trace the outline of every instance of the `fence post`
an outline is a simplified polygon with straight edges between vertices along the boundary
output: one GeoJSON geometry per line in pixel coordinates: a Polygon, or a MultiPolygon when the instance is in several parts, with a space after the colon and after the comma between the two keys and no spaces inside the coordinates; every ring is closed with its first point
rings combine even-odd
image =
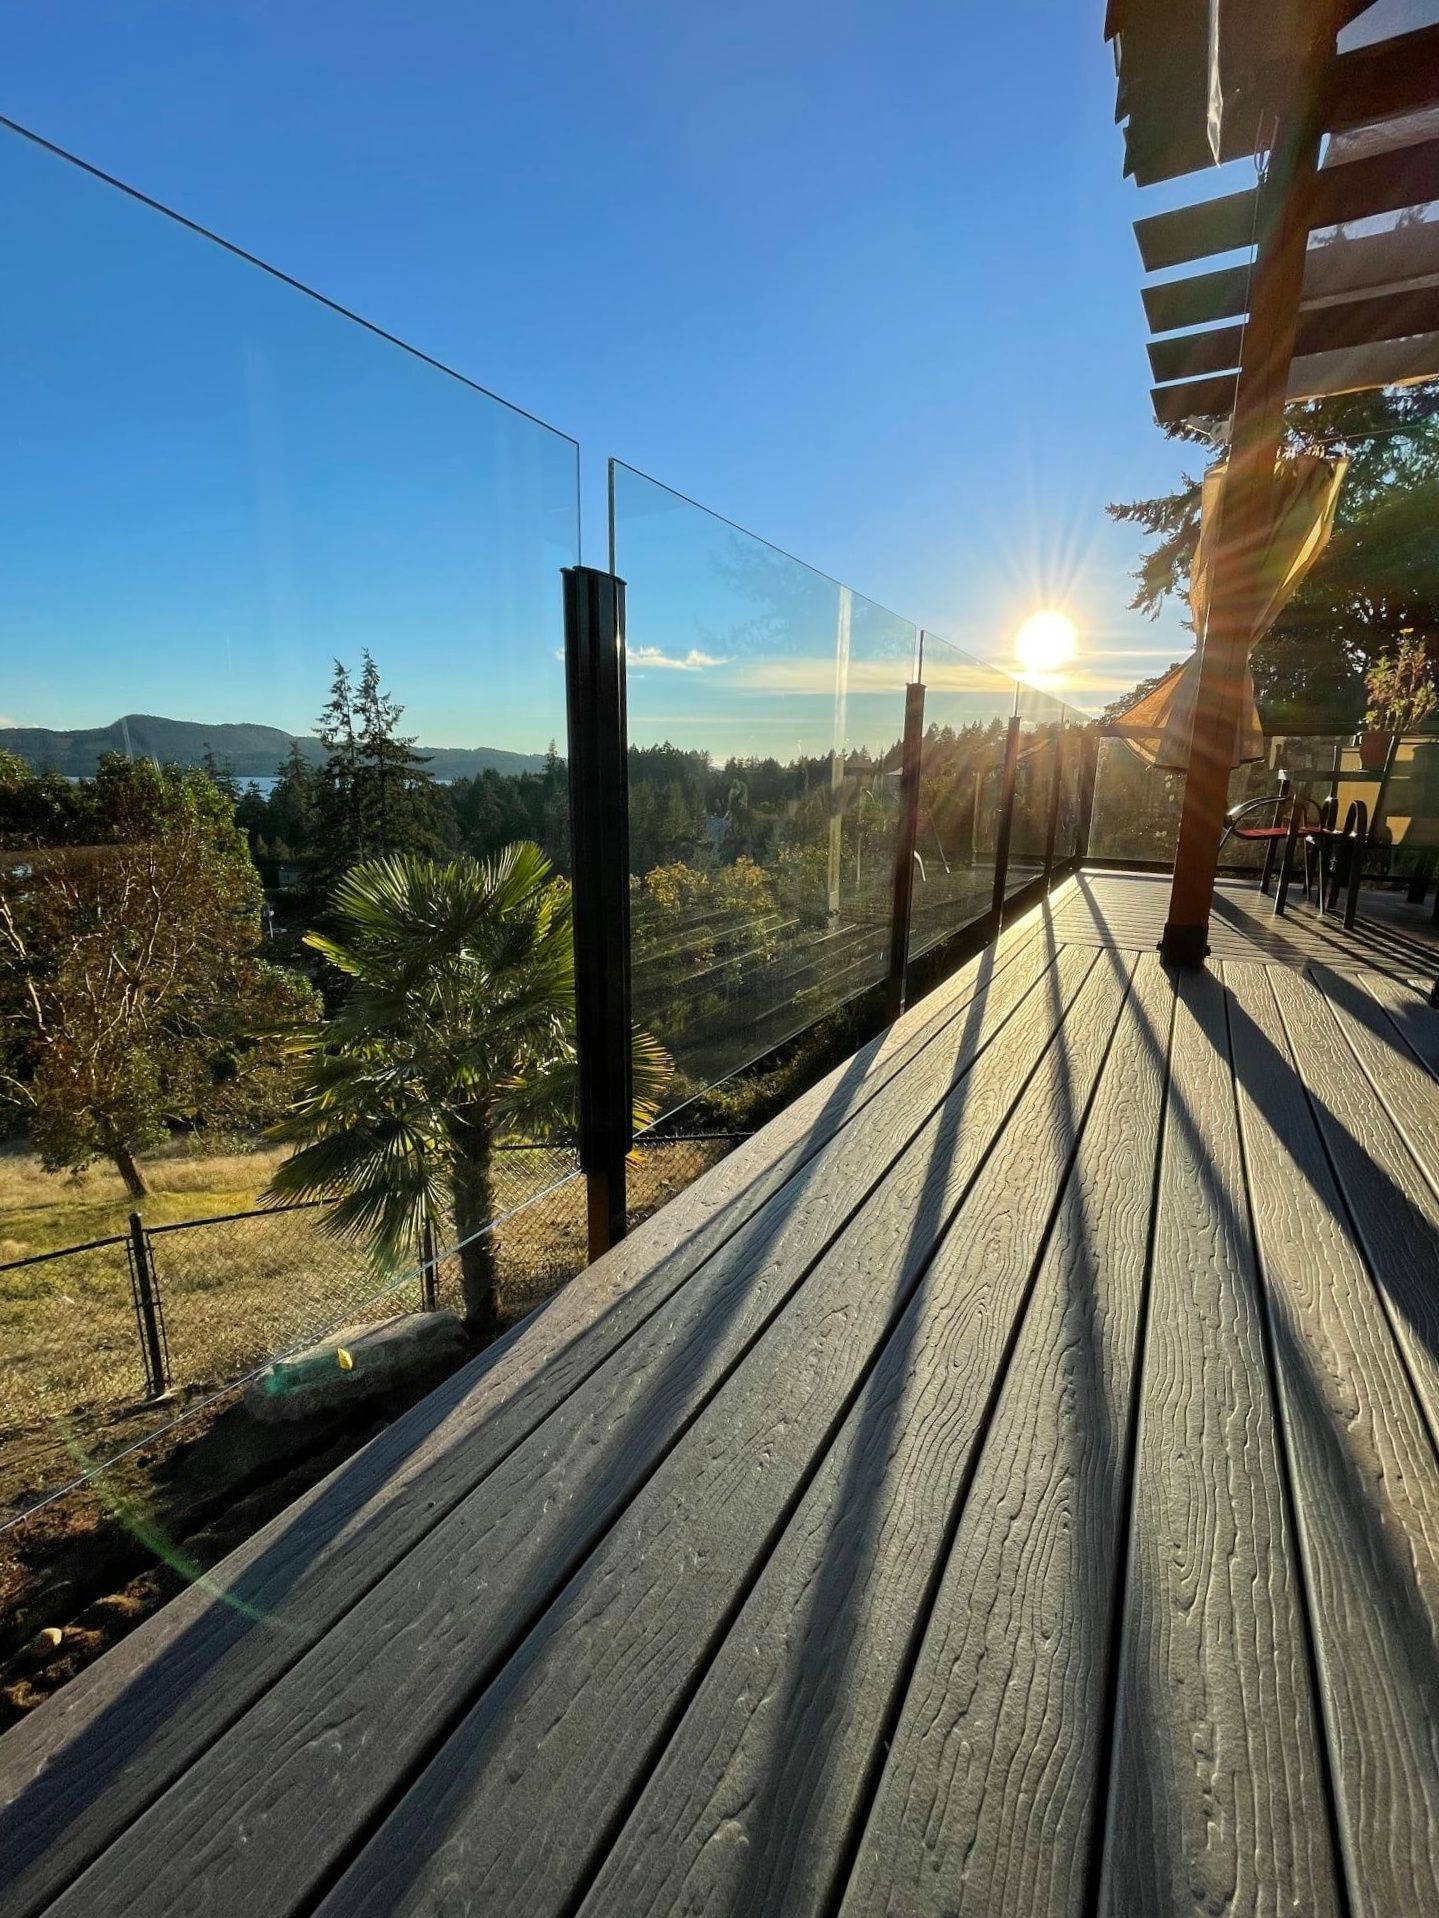
{"type": "Polygon", "coordinates": [[[631,1026],[627,727],[625,677],[625,583],[614,575],[588,566],[563,569],[569,787],[579,1095],[579,1154],[587,1185],[588,1253],[592,1261],[626,1234],[626,1158],[632,1142],[631,1026]]]}
{"type": "Polygon", "coordinates": [[[422,1226],[421,1253],[421,1309],[429,1313],[438,1309],[438,1286],[437,1259],[433,1221],[427,1213],[422,1226]]]}
{"type": "Polygon", "coordinates": [[[1043,870],[1046,887],[1052,878],[1059,809],[1061,802],[1064,773],[1065,733],[1063,722],[1059,721],[1054,737],[1054,766],[1047,820],[1043,870]]]}
{"type": "Polygon", "coordinates": [[[903,1010],[909,947],[924,724],[925,687],[921,681],[907,684],[900,784],[900,821],[895,854],[887,995],[887,1018],[892,1023],[903,1010]]]}
{"type": "Polygon", "coordinates": [[[1074,857],[1077,865],[1088,857],[1092,830],[1092,817],[1097,781],[1097,765],[1100,748],[1100,735],[1095,728],[1086,728],[1080,771],[1080,787],[1078,797],[1078,824],[1074,857]]]}
{"type": "Polygon", "coordinates": [[[1009,719],[1003,760],[995,845],[995,866],[992,908],[996,934],[1001,926],[1011,839],[1021,730],[1021,717],[1017,713],[1009,719]]]}
{"type": "Polygon", "coordinates": [[[164,1329],[161,1303],[148,1241],[140,1214],[134,1211],[129,1217],[129,1244],[133,1302],[139,1331],[148,1399],[160,1399],[168,1391],[170,1382],[167,1343],[164,1329]]]}

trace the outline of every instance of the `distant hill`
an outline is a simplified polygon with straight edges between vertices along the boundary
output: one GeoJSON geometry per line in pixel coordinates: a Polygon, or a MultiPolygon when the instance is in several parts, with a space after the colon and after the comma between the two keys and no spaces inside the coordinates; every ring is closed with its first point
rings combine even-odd
{"type": "MultiPolygon", "coordinates": [[[[203,766],[207,749],[241,781],[275,775],[294,743],[310,763],[323,764],[324,750],[315,736],[295,736],[275,727],[252,723],[213,724],[131,713],[104,727],[69,732],[30,727],[0,728],[0,751],[10,751],[36,771],[50,769],[71,777],[93,775],[103,754],[110,752],[193,767],[203,766]]],[[[470,776],[489,768],[510,775],[542,769],[545,756],[485,747],[416,747],[430,761],[426,769],[441,781],[470,776]]]]}

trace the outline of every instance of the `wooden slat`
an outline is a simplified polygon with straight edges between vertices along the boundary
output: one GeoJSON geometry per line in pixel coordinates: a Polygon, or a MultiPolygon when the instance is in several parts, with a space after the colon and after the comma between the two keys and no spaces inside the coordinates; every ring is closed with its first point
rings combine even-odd
{"type": "MultiPolygon", "coordinates": [[[[1294,1065],[1267,971],[1261,967],[1225,964],[1241,1117],[1277,1375],[1313,1613],[1321,1696],[1348,1871],[1351,1911],[1379,1915],[1422,1911],[1439,1886],[1439,1465],[1385,1316],[1351,1238],[1343,1206],[1294,1065]]],[[[1302,1049],[1313,1022],[1328,1017],[1317,995],[1294,994],[1293,1042],[1302,1049]]]]}
{"type": "MultiPolygon", "coordinates": [[[[1423,223],[1310,247],[1305,259],[1302,313],[1319,301],[1368,294],[1439,274],[1439,223],[1423,223]]],[[[1157,334],[1242,317],[1248,312],[1251,268],[1241,264],[1159,283],[1141,290],[1150,331],[1157,334]]]]}
{"type": "Polygon", "coordinates": [[[1254,188],[1248,188],[1140,219],[1133,224],[1144,270],[1151,273],[1218,253],[1249,248],[1254,244],[1256,225],[1256,197],[1254,188]]]}
{"type": "Polygon", "coordinates": [[[1439,375],[1439,332],[1351,348],[1294,360],[1287,393],[1290,400],[1330,397],[1345,393],[1427,381],[1439,375]]]}
{"type": "MultiPolygon", "coordinates": [[[[490,1789],[507,1792],[521,1729],[497,1702],[521,1688],[536,1659],[522,1636],[542,1614],[541,1638],[577,1608],[583,1650],[548,1682],[582,1681],[610,1631],[614,1582],[659,1611],[641,1660],[672,1643],[670,1574],[645,1598],[660,1552],[680,1553],[673,1578],[688,1579],[687,1512],[703,1530],[728,1491],[740,1501],[732,1522],[765,1533],[769,1503],[800,1470],[922,1263],[932,1234],[988,1146],[1042,1046],[1089,970],[1090,954],[1065,954],[1009,1017],[1001,987],[953,1046],[969,1073],[929,1048],[904,1074],[895,1106],[876,1106],[842,1134],[804,1204],[768,1217],[689,1282],[674,1305],[568,1401],[353,1610],[50,1909],[62,1914],[181,1913],[219,1899],[272,1917],[303,1908],[354,1839],[440,1747],[407,1803],[426,1806],[441,1780],[446,1804],[483,1828],[450,1848],[469,1862],[502,1836],[484,1811],[453,1795],[494,1738],[505,1748],[490,1789]],[[544,1610],[589,1552],[593,1554],[572,1589],[590,1597],[544,1610]],[[736,1427],[737,1404],[749,1406],[753,1425],[736,1427]]],[[[555,1840],[577,1788],[572,1732],[527,1759],[523,1834],[514,1806],[503,1815],[506,1861],[545,1852],[558,1869],[555,1840]],[[550,1767],[559,1797],[548,1812],[536,1793],[550,1767]]],[[[332,1908],[346,1909],[361,1880],[397,1891],[416,1861],[382,1833],[332,1908]]],[[[694,1569],[695,1590],[720,1606],[746,1563],[738,1536],[694,1569]]],[[[601,1714],[601,1737],[618,1739],[625,1702],[611,1696],[601,1714]]],[[[576,1726],[600,1701],[592,1685],[574,1705],[576,1726]]],[[[518,1886],[497,1908],[519,1911],[518,1886]]]]}
{"type": "Polygon", "coordinates": [[[1173,999],[1172,983],[1153,954],[1139,959],[1134,992],[1118,1030],[947,1566],[857,1859],[844,1910],[847,1918],[885,1911],[966,1918],[1076,1918],[1088,1909],[1087,1855],[1104,1722],[1118,1549],[1125,1516],[1125,1466],[1173,999]]]}
{"type": "Polygon", "coordinates": [[[1159,425],[1173,425],[1189,419],[1226,418],[1233,412],[1237,382],[1235,374],[1222,374],[1172,385],[1152,387],[1150,396],[1155,420],[1159,425]]]}
{"type": "Polygon", "coordinates": [[[1152,376],[1156,382],[1185,380],[1238,368],[1244,337],[1244,327],[1232,325],[1150,342],[1147,349],[1152,376]]]}
{"type": "Polygon", "coordinates": [[[1310,1096],[1355,1234],[1406,1355],[1431,1431],[1439,1444],[1439,1272],[1439,1203],[1373,1092],[1328,1008],[1307,979],[1292,973],[1275,973],[1273,985],[1299,1071],[1310,1096]]]}
{"type": "MultiPolygon", "coordinates": [[[[1439,1011],[1430,1005],[1425,994],[1410,983],[1381,974],[1365,975],[1362,981],[1366,989],[1384,1009],[1401,1037],[1415,1055],[1435,1074],[1439,1076],[1439,1011]]],[[[1436,956],[1435,969],[1439,973],[1439,956],[1436,956]]]]}
{"type": "MultiPolygon", "coordinates": [[[[1439,328],[1439,287],[1421,287],[1301,309],[1295,342],[1300,381],[1309,382],[1311,373],[1303,363],[1314,356],[1432,332],[1439,328]]],[[[1233,325],[1151,342],[1147,351],[1155,381],[1176,381],[1212,374],[1238,365],[1244,336],[1243,326],[1233,325]]]]}
{"type": "Polygon", "coordinates": [[[1155,1231],[1154,1260],[1099,1910],[1110,1918],[1230,1912],[1300,1912],[1322,1918],[1339,1911],[1298,1581],[1282,1492],[1273,1407],[1264,1354],[1226,1035],[1224,994],[1212,975],[1184,974],[1177,1009],[1155,1231]]]}
{"type": "MultiPolygon", "coordinates": [[[[1015,1301],[1024,1298],[1074,1144],[1132,956],[1097,979],[1066,1022],[1066,1047],[1051,1054],[1051,1087],[1017,1115],[937,1256],[935,1265],[739,1617],[582,1907],[583,1918],[686,1910],[782,1912],[792,1918],[832,1911],[853,1832],[883,1751],[959,1510],[985,1498],[983,1478],[965,1493],[981,1445],[987,1461],[995,1441],[985,1433],[1015,1301]]],[[[1022,1308],[1017,1367],[1035,1306],[1022,1308]]],[[[1122,1012],[1113,1045],[1122,1045],[1134,1015],[1122,1012]]],[[[857,1910],[886,1908],[866,1895],[857,1910]]],[[[1099,1097],[1112,1102],[1106,1070],[1099,1097]]]]}
{"type": "MultiPolygon", "coordinates": [[[[1439,139],[1376,152],[1338,165],[1319,169],[1309,226],[1316,230],[1439,200],[1439,139]]],[[[1145,272],[1154,272],[1223,252],[1248,248],[1255,242],[1255,189],[1250,188],[1144,218],[1134,223],[1145,272]]]]}
{"type": "Polygon", "coordinates": [[[1251,268],[1246,264],[1212,270],[1145,287],[1141,295],[1150,332],[1157,334],[1243,316],[1248,312],[1251,276],[1251,268]]]}
{"type": "Polygon", "coordinates": [[[1044,1094],[1042,1079],[1025,1092],[1016,1077],[1052,1028],[1062,1008],[1034,1003],[1014,1024],[1015,1056],[977,1067],[966,1096],[950,1103],[801,1291],[791,1311],[758,1347],[554,1605],[320,1910],[327,1914],[427,1914],[447,1903],[523,1916],[571,1910],[614,1828],[753,1580],[767,1560],[920,1283],[935,1247],[1018,1097],[1021,1114],[1044,1094]]]}
{"type": "Polygon", "coordinates": [[[1433,105],[1439,98],[1439,26],[1430,25],[1342,54],[1335,60],[1331,68],[1326,124],[1332,130],[1354,127],[1433,105]]]}
{"type": "Polygon", "coordinates": [[[825,1175],[829,1145],[881,1096],[899,1147],[909,1106],[904,1070],[965,1019],[988,985],[992,1004],[1013,1003],[1049,962],[1037,912],[878,1040],[834,1073],[576,1280],[520,1329],[458,1374],[0,1741],[0,1852],[7,1862],[0,1911],[12,1918],[37,1911],[140,1814],[532,1431],[648,1322],[711,1257],[730,1245],[772,1200],[794,1210],[825,1175]]]}
{"type": "Polygon", "coordinates": [[[1389,1116],[1435,1192],[1439,1195],[1439,1081],[1415,1056],[1374,998],[1362,989],[1360,982],[1326,967],[1312,967],[1309,975],[1332,1007],[1344,1035],[1389,1116]]]}

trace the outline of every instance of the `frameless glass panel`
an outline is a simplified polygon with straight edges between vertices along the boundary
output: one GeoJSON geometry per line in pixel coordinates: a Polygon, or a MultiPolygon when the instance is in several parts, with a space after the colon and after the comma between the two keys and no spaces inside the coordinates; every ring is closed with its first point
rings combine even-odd
{"type": "Polygon", "coordinates": [[[1061,701],[1022,681],[1018,684],[1016,709],[1020,722],[1019,756],[1016,771],[1014,811],[1006,889],[1006,897],[1028,885],[1045,870],[1051,820],[1057,797],[1055,783],[1060,764],[1059,744],[1064,728],[1065,709],[1061,701]]]}
{"type": "Polygon", "coordinates": [[[611,470],[613,566],[627,582],[627,690],[630,755],[633,995],[635,1018],[664,1042],[677,1068],[665,1103],[670,1108],[742,1067],[882,979],[887,965],[905,686],[914,671],[915,627],[633,470],[615,463],[611,470]]]}
{"type": "MultiPolygon", "coordinates": [[[[14,1028],[22,1102],[2,1115],[23,1136],[25,1215],[0,1219],[0,1239],[12,1257],[122,1230],[140,1183],[153,1188],[152,1218],[246,1212],[289,1152],[261,1132],[295,1095],[294,1074],[266,1033],[334,1010],[346,981],[302,943],[356,862],[384,853],[488,855],[515,838],[537,838],[562,871],[567,863],[564,770],[548,749],[564,736],[560,568],[578,556],[575,443],[187,226],[16,133],[0,129],[0,245],[7,267],[0,321],[0,524],[0,887],[45,953],[48,1029],[14,1028]],[[78,983],[104,981],[110,946],[135,960],[128,1002],[87,1001],[78,983]],[[86,1230],[64,1223],[63,1167],[88,1160],[86,1230]],[[88,1082],[60,1080],[90,1044],[118,1036],[88,1082]]],[[[239,1277],[261,1258],[239,1224],[214,1227],[206,1243],[216,1311],[243,1309],[239,1277]]],[[[329,1309],[308,1254],[293,1273],[294,1336],[321,1328],[329,1309]]],[[[36,1309],[62,1283],[61,1260],[35,1278],[36,1309]]],[[[125,1244],[107,1253],[106,1282],[124,1284],[125,1244]]],[[[17,1331],[41,1373],[51,1341],[17,1331]]],[[[78,1395],[60,1366],[52,1385],[68,1409],[78,1395]]],[[[456,1235],[452,1217],[435,1216],[441,1248],[456,1235]]],[[[176,1300],[174,1362],[187,1350],[176,1300]]]]}
{"type": "Polygon", "coordinates": [[[1014,707],[1015,682],[927,632],[922,644],[922,675],[925,686],[925,720],[910,941],[914,957],[981,917],[992,905],[997,807],[1008,724],[1014,707]]]}
{"type": "MultiPolygon", "coordinates": [[[[1099,736],[1090,852],[1095,858],[1173,864],[1183,800],[1183,775],[1154,768],[1125,740],[1099,736]]],[[[1291,736],[1269,738],[1264,758],[1232,770],[1227,805],[1232,810],[1253,800],[1277,796],[1281,775],[1289,775],[1295,788],[1318,808],[1335,792],[1336,752],[1344,743],[1332,736],[1291,736]]],[[[1221,866],[1249,870],[1263,865],[1267,847],[1232,832],[1221,850],[1221,866]]],[[[1261,828],[1274,822],[1274,809],[1261,809],[1248,816],[1245,825],[1261,828]]]]}

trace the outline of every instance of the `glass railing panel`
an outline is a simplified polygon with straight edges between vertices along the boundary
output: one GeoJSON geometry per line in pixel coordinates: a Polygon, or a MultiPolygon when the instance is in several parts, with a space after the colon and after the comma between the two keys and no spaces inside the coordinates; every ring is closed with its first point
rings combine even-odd
{"type": "MultiPolygon", "coordinates": [[[[1183,775],[1154,768],[1123,739],[1099,735],[1090,855],[1096,858],[1173,864],[1183,798],[1183,775]]],[[[1227,802],[1231,810],[1258,798],[1277,794],[1281,774],[1290,773],[1298,789],[1317,806],[1344,790],[1342,773],[1336,786],[1335,767],[1342,764],[1345,741],[1332,736],[1270,736],[1263,758],[1232,769],[1227,802]]],[[[1221,866],[1254,869],[1263,865],[1266,847],[1231,833],[1221,851],[1221,866]]],[[[1268,824],[1275,815],[1267,812],[1251,816],[1251,824],[1268,824]]]]}
{"type": "Polygon", "coordinates": [[[1055,779],[1060,767],[1059,743],[1063,733],[1066,711],[1062,701],[1021,680],[1017,687],[1016,709],[1020,722],[1019,754],[1016,768],[1015,799],[1006,890],[1006,896],[1022,889],[1045,871],[1051,811],[1055,801],[1055,779]]]}
{"type": "Polygon", "coordinates": [[[992,905],[998,806],[1008,722],[1014,710],[1015,682],[934,635],[925,632],[922,650],[922,675],[925,687],[925,731],[922,757],[910,939],[911,956],[917,956],[986,914],[992,905]]]}
{"type": "Polygon", "coordinates": [[[917,635],[913,625],[618,462],[611,475],[613,567],[627,583],[627,690],[630,761],[632,975],[635,1018],[665,1044],[676,1069],[664,1103],[669,1110],[752,1061],[883,979],[887,966],[905,686],[913,674],[917,635]]]}
{"type": "MultiPolygon", "coordinates": [[[[102,978],[106,937],[149,955],[125,1039],[99,1081],[60,1097],[60,1056],[36,1021],[6,1024],[21,1092],[2,1114],[26,1182],[25,1208],[0,1222],[8,1259],[122,1233],[132,1205],[154,1224],[251,1210],[292,1149],[262,1136],[309,1078],[267,1035],[286,1022],[318,1032],[346,998],[347,979],[303,941],[311,930],[343,931],[328,905],[344,875],[372,855],[416,854],[443,866],[532,837],[566,870],[565,718],[560,572],[579,552],[575,443],[209,238],[16,133],[0,129],[0,240],[8,270],[0,317],[0,412],[5,422],[0,551],[0,886],[44,952],[51,1033],[84,1051],[87,1014],[75,980],[102,978]],[[87,1161],[85,1230],[66,1226],[67,1167],[87,1161]],[[162,1012],[170,964],[190,1020],[182,1045],[162,1012]],[[139,940],[142,880],[167,902],[148,945],[139,940]]],[[[254,1265],[240,1226],[211,1227],[215,1271],[254,1265]]],[[[178,1303],[171,1338],[176,1386],[216,1371],[189,1347],[178,1303]]],[[[312,1313],[297,1292],[286,1338],[321,1328],[330,1308],[317,1283],[312,1313]]],[[[123,1243],[90,1289],[102,1303],[126,1279],[123,1243]]],[[[435,1226],[442,1242],[457,1232],[447,1188],[435,1226]]],[[[54,1342],[20,1328],[17,1343],[42,1356],[54,1342]]],[[[62,1369],[53,1384],[68,1411],[79,1395],[62,1369]]],[[[59,1264],[36,1277],[37,1314],[59,1264]]],[[[378,1035],[379,1055],[398,1057],[402,1041],[378,1035]]]]}

